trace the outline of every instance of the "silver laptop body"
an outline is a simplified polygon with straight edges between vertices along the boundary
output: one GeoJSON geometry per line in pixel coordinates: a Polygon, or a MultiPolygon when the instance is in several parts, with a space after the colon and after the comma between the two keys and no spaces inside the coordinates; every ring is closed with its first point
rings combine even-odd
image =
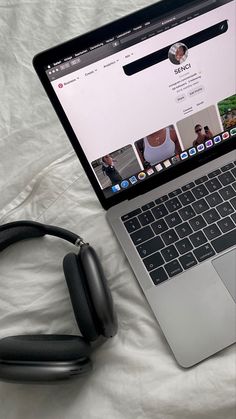
{"type": "Polygon", "coordinates": [[[236,142],[236,0],[163,0],[140,11],[39,54],[33,59],[34,66],[102,205],[107,210],[107,219],[127,257],[145,296],[144,303],[148,302],[179,364],[184,367],[192,366],[234,343],[236,339],[236,142]]]}
{"type": "Polygon", "coordinates": [[[204,166],[174,180],[146,194],[111,208],[107,213],[107,218],[117,237],[125,253],[148,302],[169,344],[178,363],[183,367],[190,367],[230,345],[236,342],[236,246],[231,247],[219,255],[214,256],[199,264],[155,286],[122,222],[121,217],[164,195],[166,195],[190,182],[223,166],[236,159],[236,152],[234,151],[204,166]]]}

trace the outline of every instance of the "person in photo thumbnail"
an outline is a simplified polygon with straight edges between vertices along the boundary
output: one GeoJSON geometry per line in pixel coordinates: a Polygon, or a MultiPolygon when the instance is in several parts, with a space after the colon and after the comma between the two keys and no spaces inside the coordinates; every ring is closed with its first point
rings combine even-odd
{"type": "Polygon", "coordinates": [[[194,140],[193,145],[194,146],[196,146],[203,143],[208,140],[212,138],[213,137],[213,133],[211,131],[208,126],[205,126],[204,128],[204,132],[203,134],[203,129],[201,125],[202,124],[197,124],[194,128],[196,135],[197,133],[197,138],[194,140]]]}
{"type": "Polygon", "coordinates": [[[102,171],[104,175],[104,176],[108,176],[112,184],[113,185],[114,185],[122,181],[122,178],[115,166],[116,160],[115,160],[109,155],[107,155],[102,158],[102,171]]]}
{"type": "Polygon", "coordinates": [[[236,126],[236,94],[233,95],[223,100],[218,103],[218,107],[220,114],[224,130],[227,130],[232,128],[236,126]]]}
{"type": "Polygon", "coordinates": [[[173,125],[159,130],[136,142],[135,144],[144,168],[147,168],[155,165],[174,156],[176,154],[180,154],[181,150],[182,151],[179,143],[175,129],[174,129],[173,125]]]}

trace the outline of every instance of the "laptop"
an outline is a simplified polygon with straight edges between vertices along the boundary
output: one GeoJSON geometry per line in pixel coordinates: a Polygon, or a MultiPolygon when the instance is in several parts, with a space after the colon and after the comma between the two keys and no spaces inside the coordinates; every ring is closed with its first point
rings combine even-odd
{"type": "Polygon", "coordinates": [[[34,67],[102,206],[107,212],[107,218],[128,259],[143,292],[161,328],[178,364],[185,368],[192,366],[234,343],[236,339],[236,77],[236,0],[174,0],[163,0],[121,19],[38,54],[33,60],[34,67]]]}

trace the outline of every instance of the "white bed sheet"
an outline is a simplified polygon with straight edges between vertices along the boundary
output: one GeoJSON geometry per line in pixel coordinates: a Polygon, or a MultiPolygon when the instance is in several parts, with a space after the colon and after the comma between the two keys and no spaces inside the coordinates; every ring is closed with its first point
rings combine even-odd
{"type": "MultiPolygon", "coordinates": [[[[95,247],[102,261],[114,298],[119,320],[119,332],[115,338],[106,342],[93,353],[94,369],[92,373],[78,381],[52,386],[34,386],[0,383],[0,419],[87,419],[94,418],[105,419],[236,419],[236,364],[235,347],[230,347],[192,369],[184,370],[177,365],[159,327],[152,314],[127,261],[107,223],[105,215],[70,145],[32,68],[31,61],[34,54],[44,49],[146,5],[152,1],[99,0],[41,1],[0,0],[0,90],[0,224],[19,219],[30,219],[59,225],[79,233],[95,247]]],[[[62,271],[62,259],[66,253],[74,250],[71,245],[55,238],[43,238],[18,244],[1,254],[0,285],[0,337],[23,333],[78,333],[62,271]]]]}

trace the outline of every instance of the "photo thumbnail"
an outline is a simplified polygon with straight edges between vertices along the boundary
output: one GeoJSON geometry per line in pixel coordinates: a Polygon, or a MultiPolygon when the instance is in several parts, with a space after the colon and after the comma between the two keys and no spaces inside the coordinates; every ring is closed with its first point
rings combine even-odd
{"type": "Polygon", "coordinates": [[[208,140],[222,131],[222,127],[217,114],[215,106],[211,106],[190,116],[182,120],[177,123],[178,130],[185,150],[193,146],[196,147],[197,145],[205,143],[208,140]]]}
{"type": "Polygon", "coordinates": [[[218,107],[222,122],[225,131],[232,128],[236,126],[236,94],[232,96],[227,98],[218,103],[218,107]]]}
{"type": "Polygon", "coordinates": [[[130,177],[136,173],[140,171],[141,168],[134,151],[132,145],[128,145],[124,147],[99,158],[96,161],[92,162],[92,166],[101,185],[102,189],[110,188],[110,187],[115,185],[130,177]]]}
{"type": "Polygon", "coordinates": [[[168,57],[172,64],[179,65],[185,62],[188,57],[188,49],[186,45],[182,43],[178,42],[180,43],[175,43],[174,46],[173,44],[169,50],[168,57]]]}
{"type": "Polygon", "coordinates": [[[135,142],[135,146],[136,148],[144,168],[145,169],[156,165],[161,162],[166,160],[181,152],[181,147],[175,130],[173,125],[166,127],[159,130],[135,142]]]}

